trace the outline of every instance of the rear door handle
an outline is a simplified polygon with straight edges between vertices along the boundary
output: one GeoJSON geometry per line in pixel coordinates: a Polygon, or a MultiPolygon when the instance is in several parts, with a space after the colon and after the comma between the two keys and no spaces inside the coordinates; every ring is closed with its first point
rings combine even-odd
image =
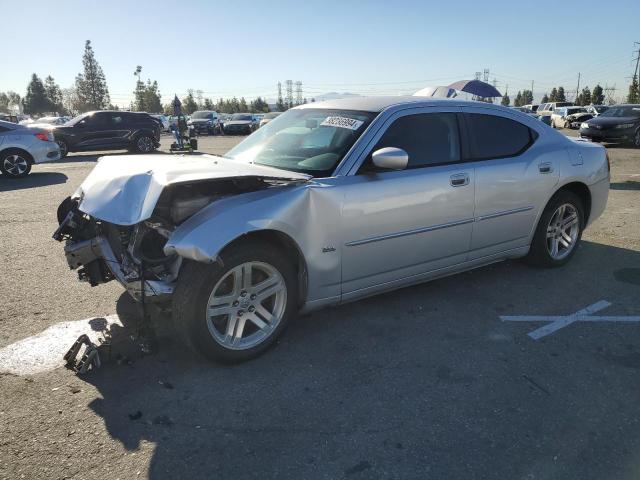
{"type": "Polygon", "coordinates": [[[450,176],[450,182],[451,186],[456,187],[464,186],[469,184],[469,175],[466,173],[458,173],[460,174],[455,174],[450,176]]]}
{"type": "Polygon", "coordinates": [[[553,172],[553,167],[551,162],[544,162],[539,164],[539,172],[542,173],[549,173],[553,172]]]}

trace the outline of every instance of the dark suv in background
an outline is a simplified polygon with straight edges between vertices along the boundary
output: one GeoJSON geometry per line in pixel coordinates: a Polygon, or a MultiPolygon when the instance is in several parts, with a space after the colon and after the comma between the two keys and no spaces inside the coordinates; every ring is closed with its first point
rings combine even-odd
{"type": "Polygon", "coordinates": [[[150,153],[160,146],[160,123],[147,113],[112,111],[96,111],[80,115],[63,125],[52,128],[55,140],[60,147],[62,158],[70,152],[109,150],[125,149],[142,153],[150,153]]]}

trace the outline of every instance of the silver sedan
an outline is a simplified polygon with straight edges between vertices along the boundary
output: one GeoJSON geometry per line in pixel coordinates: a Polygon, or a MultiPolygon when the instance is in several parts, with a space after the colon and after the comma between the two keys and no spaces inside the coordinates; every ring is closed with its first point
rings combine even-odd
{"type": "Polygon", "coordinates": [[[60,159],[60,150],[49,129],[29,127],[8,122],[0,121],[0,170],[4,177],[13,179],[25,177],[30,173],[32,165],[36,163],[48,162],[60,159]]]}
{"type": "Polygon", "coordinates": [[[523,257],[531,264],[547,267],[563,266],[576,252],[583,230],[605,210],[609,187],[609,164],[604,147],[586,142],[571,140],[526,114],[486,103],[404,97],[348,99],[309,104],[287,111],[237,145],[226,156],[103,158],[73,196],[65,200],[58,210],[60,227],[53,236],[66,243],[65,251],[70,267],[80,269],[80,277],[94,286],[116,278],[135,298],[168,303],[187,343],[208,358],[228,363],[252,359],[273,344],[296,313],[354,300],[504,260],[523,257]]]}

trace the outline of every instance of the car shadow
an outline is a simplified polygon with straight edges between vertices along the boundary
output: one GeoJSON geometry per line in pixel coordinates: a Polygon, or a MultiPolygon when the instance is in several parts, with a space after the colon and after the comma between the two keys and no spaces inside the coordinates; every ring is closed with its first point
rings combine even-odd
{"type": "MultiPolygon", "coordinates": [[[[136,155],[138,154],[126,151],[106,151],[102,152],[83,153],[83,152],[70,153],[62,159],[52,162],[55,164],[78,163],[81,162],[96,162],[101,157],[106,156],[110,156],[136,155]]],[[[156,150],[147,154],[165,154],[166,152],[156,150]]]]}
{"type": "MultiPolygon", "coordinates": [[[[615,374],[639,375],[640,365],[630,361],[611,363],[622,355],[640,355],[640,332],[624,326],[627,335],[589,336],[590,342],[577,335],[557,334],[550,341],[536,343],[526,336],[527,328],[498,320],[501,314],[527,313],[568,314],[604,298],[615,304],[636,295],[638,272],[629,274],[629,266],[640,265],[640,252],[584,241],[570,264],[558,269],[535,269],[514,260],[299,317],[274,348],[254,361],[234,366],[215,365],[199,358],[183,346],[166,312],[157,314],[158,352],[147,357],[132,352],[129,336],[140,320],[139,308],[124,293],[116,307],[125,327],[113,331],[112,361],[82,378],[100,391],[89,407],[103,419],[108,433],[129,451],[136,451],[143,440],[156,445],[147,476],[151,478],[377,478],[380,471],[390,478],[416,477],[416,472],[428,472],[434,478],[515,478],[521,474],[570,471],[578,478],[606,478],[609,466],[635,464],[640,431],[627,419],[637,415],[637,403],[622,395],[633,390],[633,381],[615,380],[615,374]],[[576,456],[570,446],[580,443],[580,455],[576,456]],[[617,397],[614,410],[604,406],[617,397]],[[605,378],[592,372],[606,370],[606,386],[605,378]]],[[[579,325],[582,333],[588,328],[615,328],[579,325]]]]}
{"type": "Polygon", "coordinates": [[[621,190],[625,191],[630,190],[640,190],[640,182],[636,181],[628,180],[629,181],[621,182],[612,182],[610,185],[610,189],[615,190],[621,190]]]}
{"type": "Polygon", "coordinates": [[[0,176],[0,192],[20,190],[58,184],[66,183],[68,178],[65,174],[57,172],[31,172],[27,177],[16,179],[8,179],[1,175],[0,176]]]}

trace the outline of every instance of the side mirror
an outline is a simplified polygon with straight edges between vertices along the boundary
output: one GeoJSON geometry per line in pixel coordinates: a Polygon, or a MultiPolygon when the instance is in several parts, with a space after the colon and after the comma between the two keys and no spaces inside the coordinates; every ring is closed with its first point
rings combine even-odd
{"type": "Polygon", "coordinates": [[[372,153],[372,158],[373,164],[377,167],[382,169],[399,170],[404,170],[407,166],[409,157],[406,151],[393,147],[384,147],[386,148],[379,149],[372,153]]]}

